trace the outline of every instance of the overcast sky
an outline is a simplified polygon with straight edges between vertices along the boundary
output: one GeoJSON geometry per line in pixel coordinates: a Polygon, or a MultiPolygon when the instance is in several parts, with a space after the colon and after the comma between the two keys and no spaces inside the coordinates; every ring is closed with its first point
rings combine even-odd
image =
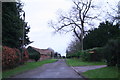
{"type": "MultiPolygon", "coordinates": [[[[53,20],[55,20],[57,16],[57,11],[59,11],[61,9],[65,11],[67,11],[71,8],[72,2],[71,4],[70,0],[21,0],[24,4],[23,10],[24,10],[26,14],[26,18],[25,19],[27,23],[28,21],[28,25],[29,24],[31,28],[29,33],[28,36],[29,36],[31,41],[35,41],[28,46],[32,46],[37,48],[44,49],[51,48],[60,53],[60,54],[65,56],[66,55],[65,52],[68,45],[72,39],[72,33],[64,34],[53,34],[54,30],[54,29],[48,26],[48,21],[53,20]]],[[[104,4],[99,0],[98,0],[100,5],[104,4]]],[[[107,0],[112,3],[113,3],[114,0],[107,0]]],[[[104,0],[102,0],[103,3],[104,0]]]]}

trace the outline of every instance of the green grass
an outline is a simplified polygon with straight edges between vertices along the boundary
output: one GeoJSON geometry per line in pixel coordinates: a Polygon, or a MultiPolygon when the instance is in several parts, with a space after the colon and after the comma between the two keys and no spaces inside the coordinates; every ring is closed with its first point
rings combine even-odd
{"type": "Polygon", "coordinates": [[[0,80],[2,77],[2,71],[0,71],[0,80]]]}
{"type": "Polygon", "coordinates": [[[78,59],[66,59],[66,63],[70,66],[81,66],[94,65],[106,65],[106,63],[104,62],[84,62],[78,59]]]}
{"type": "Polygon", "coordinates": [[[7,78],[11,76],[22,72],[36,68],[43,65],[44,64],[51,63],[57,61],[57,59],[50,59],[46,60],[37,62],[30,62],[26,63],[23,65],[10,70],[5,71],[2,73],[2,77],[5,78],[7,78]]]}
{"type": "MultiPolygon", "coordinates": [[[[118,78],[118,74],[120,75],[120,73],[118,73],[118,72],[118,68],[116,67],[106,67],[102,68],[93,70],[89,70],[89,71],[83,73],[83,75],[87,77],[88,78],[118,78]]],[[[120,77],[119,76],[119,78],[120,78],[120,77]]]]}
{"type": "MultiPolygon", "coordinates": [[[[118,68],[116,67],[105,67],[103,68],[91,70],[88,71],[83,73],[84,76],[88,78],[118,78],[118,75],[120,75],[120,72],[118,73],[118,68]]],[[[104,65],[107,63],[101,62],[84,62],[78,59],[66,59],[66,63],[70,66],[81,66],[94,65],[104,65]]],[[[120,71],[120,67],[119,69],[120,71]]],[[[120,78],[120,77],[119,76],[119,78],[120,78]]]]}

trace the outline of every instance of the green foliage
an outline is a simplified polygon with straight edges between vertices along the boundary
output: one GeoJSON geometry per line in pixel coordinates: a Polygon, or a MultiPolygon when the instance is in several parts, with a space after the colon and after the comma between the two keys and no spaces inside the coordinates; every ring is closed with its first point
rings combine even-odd
{"type": "Polygon", "coordinates": [[[86,52],[85,50],[82,54],[81,52],[80,59],[83,61],[90,61],[91,57],[90,58],[91,54],[91,53],[86,52]]]}
{"type": "Polygon", "coordinates": [[[81,53],[81,51],[76,51],[78,52],[66,54],[66,57],[69,58],[79,58],[81,53]]]}
{"type": "Polygon", "coordinates": [[[18,2],[19,3],[15,2],[2,2],[2,44],[3,46],[7,46],[13,48],[19,48],[22,46],[23,36],[24,33],[24,45],[27,45],[31,43],[27,35],[29,31],[30,27],[26,25],[28,24],[25,22],[24,21],[21,17],[24,17],[20,14],[23,13],[22,7],[23,7],[22,3],[18,2]],[[23,30],[24,28],[24,32],[23,34],[23,30]]]}
{"type": "Polygon", "coordinates": [[[46,60],[37,62],[30,62],[26,63],[23,65],[10,70],[4,71],[3,70],[2,76],[3,78],[7,78],[13,75],[15,75],[22,72],[36,68],[42,66],[43,64],[50,63],[57,61],[57,59],[48,59],[50,60],[46,60]]]}
{"type": "Polygon", "coordinates": [[[103,51],[102,53],[103,49],[102,47],[100,48],[101,47],[97,48],[94,48],[83,51],[85,52],[80,56],[82,57],[84,61],[102,61],[104,58],[103,51]]]}
{"type": "MultiPolygon", "coordinates": [[[[90,70],[86,72],[83,73],[84,76],[88,78],[117,78],[120,77],[120,76],[117,75],[120,74],[119,72],[118,74],[118,71],[117,67],[106,67],[104,68],[97,69],[93,70],[90,70]]],[[[92,79],[90,79],[90,80],[91,80],[92,79]]]]}
{"type": "Polygon", "coordinates": [[[31,47],[30,46],[27,48],[29,55],[30,60],[31,59],[35,59],[33,60],[38,61],[40,57],[40,53],[35,50],[31,47]]]}
{"type": "Polygon", "coordinates": [[[116,65],[120,66],[120,58],[119,60],[120,54],[120,38],[117,39],[111,40],[109,40],[109,41],[104,48],[103,52],[104,52],[105,59],[107,60],[107,65],[110,66],[116,66],[116,65]]]}
{"type": "Polygon", "coordinates": [[[99,27],[92,30],[89,30],[88,34],[86,34],[86,36],[84,38],[84,49],[90,49],[96,47],[102,47],[107,43],[109,39],[114,39],[119,36],[120,36],[119,33],[120,35],[120,29],[118,24],[114,25],[111,23],[107,21],[105,22],[99,24],[101,25],[97,26],[99,27]]]}
{"type": "Polygon", "coordinates": [[[102,61],[104,58],[103,51],[102,53],[103,49],[102,47],[100,48],[94,48],[86,50],[85,49],[83,53],[81,50],[76,52],[76,53],[67,54],[67,56],[66,54],[67,58],[79,58],[83,61],[102,61]],[[94,53],[91,53],[92,52],[94,53]]]}
{"type": "MultiPolygon", "coordinates": [[[[120,57],[120,48],[119,50],[120,46],[119,47],[120,43],[120,39],[117,37],[120,37],[120,28],[118,24],[114,25],[111,23],[107,21],[105,23],[101,23],[98,28],[93,29],[95,30],[90,30],[90,32],[85,36],[84,41],[84,49],[88,49],[96,47],[102,47],[104,48],[98,49],[95,50],[96,55],[91,55],[91,56],[95,57],[91,59],[94,59],[99,60],[103,58],[104,59],[106,59],[108,66],[113,66],[117,65],[120,66],[120,59],[117,57],[120,57]],[[103,47],[104,45],[105,47],[103,47]]],[[[82,55],[86,55],[85,56],[85,57],[83,56],[83,57],[85,60],[87,55],[88,57],[87,56],[88,60],[90,56],[86,53],[82,55]]]]}
{"type": "MultiPolygon", "coordinates": [[[[58,59],[56,58],[61,58],[61,54],[60,54],[57,52],[56,51],[53,55],[54,55],[54,58],[58,59]]],[[[52,55],[50,56],[52,57],[52,55]]]]}

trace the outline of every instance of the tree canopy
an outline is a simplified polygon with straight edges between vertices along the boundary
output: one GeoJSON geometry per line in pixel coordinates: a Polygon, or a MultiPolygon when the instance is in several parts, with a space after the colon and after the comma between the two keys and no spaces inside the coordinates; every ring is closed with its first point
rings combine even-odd
{"type": "Polygon", "coordinates": [[[109,41],[107,40],[114,39],[120,36],[120,29],[118,24],[114,25],[111,23],[107,21],[105,22],[100,23],[100,25],[98,26],[99,27],[92,30],[89,30],[89,32],[84,38],[84,49],[88,49],[96,47],[102,47],[109,41]]]}
{"type": "Polygon", "coordinates": [[[21,14],[25,11],[22,10],[23,6],[24,5],[20,2],[2,2],[2,45],[5,46],[11,47],[14,48],[19,48],[24,45],[22,45],[23,39],[23,35],[24,37],[24,44],[25,46],[31,43],[31,41],[29,39],[28,35],[27,35],[30,30],[30,28],[27,24],[27,22],[26,22],[22,19],[23,15],[21,14]]]}

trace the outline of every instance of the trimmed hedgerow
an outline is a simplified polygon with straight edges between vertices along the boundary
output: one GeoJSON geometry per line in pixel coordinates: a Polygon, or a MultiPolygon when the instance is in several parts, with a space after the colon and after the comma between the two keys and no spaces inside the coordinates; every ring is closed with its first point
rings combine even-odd
{"type": "Polygon", "coordinates": [[[120,38],[117,39],[109,40],[105,47],[104,48],[103,53],[104,51],[104,56],[107,62],[107,65],[110,66],[116,66],[116,65],[120,67],[120,57],[119,59],[120,55],[120,38]]]}
{"type": "Polygon", "coordinates": [[[69,54],[67,54],[67,58],[78,58],[82,60],[83,61],[100,61],[104,60],[103,48],[102,47],[98,47],[96,48],[88,49],[83,51],[83,52],[80,50],[75,53],[69,54]]]}
{"type": "Polygon", "coordinates": [[[23,52],[24,56],[23,54],[23,60],[24,62],[28,60],[29,59],[29,55],[27,54],[29,54],[27,50],[28,49],[24,49],[24,54],[23,52]]]}
{"type": "Polygon", "coordinates": [[[3,46],[2,49],[2,66],[3,70],[6,69],[10,69],[15,67],[19,65],[20,65],[21,61],[22,63],[28,60],[29,58],[27,49],[24,49],[23,57],[21,60],[21,54],[19,49],[14,48],[10,48],[6,46],[3,46]]]}
{"type": "Polygon", "coordinates": [[[29,58],[31,59],[35,59],[33,60],[38,61],[40,58],[40,53],[35,50],[31,47],[29,46],[27,49],[29,54],[29,58]]]}
{"type": "Polygon", "coordinates": [[[102,53],[103,49],[102,47],[97,48],[99,47],[91,49],[89,49],[84,51],[84,53],[81,53],[81,58],[85,61],[102,61],[104,58],[103,51],[102,53]]]}
{"type": "Polygon", "coordinates": [[[19,62],[19,56],[16,55],[16,51],[18,51],[19,54],[19,50],[7,47],[8,46],[3,46],[2,51],[2,63],[3,69],[10,68],[12,68],[16,66],[19,62]]]}

